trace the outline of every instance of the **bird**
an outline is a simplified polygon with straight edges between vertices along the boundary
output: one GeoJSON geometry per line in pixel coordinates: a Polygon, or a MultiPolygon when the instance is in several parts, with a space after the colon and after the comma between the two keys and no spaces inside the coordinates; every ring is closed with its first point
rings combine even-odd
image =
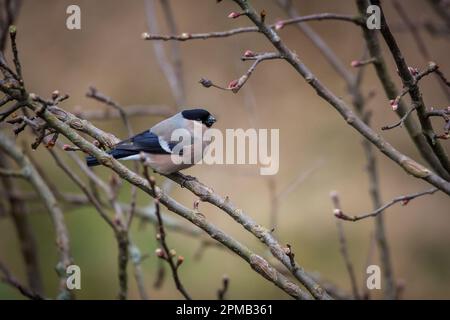
{"type": "MultiPolygon", "coordinates": [[[[158,123],[149,129],[144,131],[118,143],[111,148],[107,153],[119,160],[141,160],[144,153],[145,162],[156,172],[166,175],[171,174],[190,167],[196,163],[193,156],[195,143],[201,143],[202,151],[208,146],[211,141],[203,141],[203,133],[213,125],[217,120],[210,112],[204,109],[198,108],[196,109],[186,109],[158,123]],[[185,129],[191,138],[187,141],[172,141],[172,133],[178,129],[185,129]],[[175,151],[181,147],[175,148],[179,143],[183,143],[182,148],[176,155],[175,151]],[[202,129],[202,135],[194,134],[196,128],[202,129]],[[180,161],[189,157],[191,161],[180,161]]],[[[99,165],[100,163],[94,156],[86,156],[86,164],[90,167],[99,165]]]]}

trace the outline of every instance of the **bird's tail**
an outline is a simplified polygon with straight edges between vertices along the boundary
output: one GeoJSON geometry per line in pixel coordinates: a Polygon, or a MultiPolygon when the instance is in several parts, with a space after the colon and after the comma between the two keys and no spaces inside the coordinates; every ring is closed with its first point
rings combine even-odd
{"type": "MultiPolygon", "coordinates": [[[[115,149],[107,151],[107,153],[111,155],[116,159],[120,159],[128,157],[137,154],[137,152],[132,150],[115,149]]],[[[87,166],[91,167],[92,166],[96,166],[100,164],[100,163],[97,158],[96,158],[92,156],[87,156],[86,158],[86,162],[87,166]]]]}

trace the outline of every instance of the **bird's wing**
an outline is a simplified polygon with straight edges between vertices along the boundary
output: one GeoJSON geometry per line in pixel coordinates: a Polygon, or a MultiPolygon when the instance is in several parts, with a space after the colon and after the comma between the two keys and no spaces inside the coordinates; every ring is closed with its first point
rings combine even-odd
{"type": "Polygon", "coordinates": [[[174,142],[168,142],[162,139],[155,134],[147,130],[130,138],[122,141],[117,144],[113,149],[122,150],[136,151],[136,153],[143,152],[155,154],[171,154],[172,149],[177,144],[174,142]]]}

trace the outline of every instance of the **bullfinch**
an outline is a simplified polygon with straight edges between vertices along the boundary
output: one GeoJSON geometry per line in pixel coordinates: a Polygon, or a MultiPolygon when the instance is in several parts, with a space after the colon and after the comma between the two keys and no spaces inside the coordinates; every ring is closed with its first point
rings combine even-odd
{"type": "MultiPolygon", "coordinates": [[[[181,111],[173,116],[158,123],[150,129],[136,135],[120,142],[107,152],[116,159],[125,160],[137,160],[141,159],[141,153],[145,154],[146,162],[152,169],[162,174],[170,174],[193,166],[198,160],[194,160],[194,145],[199,142],[202,151],[212,141],[204,141],[203,134],[198,135],[196,130],[201,129],[202,134],[217,121],[207,110],[201,109],[191,109],[181,111]],[[173,141],[173,132],[180,129],[191,137],[188,139],[182,138],[177,141],[173,141]],[[182,159],[186,160],[188,157],[190,161],[182,161],[182,159]],[[180,142],[183,148],[180,150],[180,142]]],[[[95,166],[100,164],[96,158],[92,156],[87,156],[86,160],[87,166],[95,166]]]]}

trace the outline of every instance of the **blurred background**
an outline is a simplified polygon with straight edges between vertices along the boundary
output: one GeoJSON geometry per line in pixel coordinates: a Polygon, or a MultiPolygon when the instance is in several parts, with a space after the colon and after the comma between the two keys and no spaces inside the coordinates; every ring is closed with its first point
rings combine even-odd
{"type": "MultiPolygon", "coordinates": [[[[320,273],[321,277],[350,292],[350,282],[340,252],[335,220],[329,194],[333,189],[339,192],[344,212],[350,215],[372,211],[361,136],[344,122],[333,108],[325,103],[285,61],[270,61],[260,64],[245,86],[237,93],[202,87],[198,82],[202,76],[224,86],[244,73],[251,63],[239,60],[246,49],[258,52],[274,50],[261,34],[249,33],[222,39],[188,41],[180,43],[187,106],[202,106],[218,117],[217,128],[280,128],[280,171],[273,177],[259,176],[259,165],[200,165],[185,172],[197,177],[221,195],[225,195],[262,225],[269,227],[272,190],[282,191],[306,171],[310,174],[280,201],[276,236],[282,244],[291,243],[299,263],[306,269],[320,273]]],[[[17,22],[20,53],[27,90],[48,97],[54,89],[71,95],[61,106],[70,110],[103,110],[106,106],[84,97],[90,84],[123,105],[159,105],[178,107],[156,59],[152,42],[141,40],[141,33],[148,31],[144,2],[111,0],[84,1],[24,0],[17,22]],[[81,30],[67,30],[66,25],[66,7],[75,3],[81,7],[81,30]]],[[[450,198],[439,192],[414,200],[406,206],[395,205],[384,213],[395,278],[404,286],[403,298],[450,299],[450,198]]],[[[230,287],[226,297],[233,299],[285,299],[289,297],[250,269],[248,264],[235,255],[219,248],[209,247],[199,259],[195,257],[200,244],[198,239],[168,230],[167,242],[186,260],[180,269],[180,276],[188,292],[196,299],[215,299],[224,274],[229,275],[230,287]]],[[[92,207],[63,207],[69,229],[73,258],[82,271],[82,289],[76,293],[79,299],[115,299],[118,293],[116,240],[109,227],[92,207]]],[[[171,2],[179,31],[192,33],[224,30],[252,24],[246,18],[228,19],[228,12],[239,10],[232,1],[187,0],[171,2]]],[[[344,100],[351,102],[344,83],[315,47],[296,27],[280,29],[281,38],[320,79],[344,100]]],[[[38,240],[40,262],[47,296],[56,296],[58,279],[54,270],[57,258],[52,224],[44,207],[39,201],[26,204],[38,240]]],[[[167,266],[163,287],[157,290],[153,287],[159,264],[154,252],[157,247],[153,226],[135,223],[131,236],[143,254],[150,256],[142,262],[146,287],[151,298],[160,299],[182,298],[176,289],[167,266]]],[[[323,21],[308,23],[323,38],[349,68],[352,60],[359,59],[364,51],[360,28],[345,22],[323,21]]],[[[429,185],[408,175],[377,151],[383,203],[397,196],[427,189],[429,185]]],[[[367,219],[356,223],[343,223],[359,287],[365,285],[366,262],[375,220],[367,219]]],[[[372,122],[376,131],[398,119],[391,109],[373,69],[370,65],[366,70],[362,87],[365,95],[375,94],[366,107],[373,111],[372,122]]],[[[0,220],[0,256],[19,279],[26,280],[17,238],[11,220],[3,216],[0,220]]],[[[209,220],[260,254],[268,255],[261,243],[223,212],[202,202],[199,209],[209,220]]],[[[409,64],[420,69],[427,65],[410,34],[400,27],[402,22],[389,1],[384,1],[387,18],[397,29],[395,36],[409,64]]],[[[324,12],[356,14],[355,1],[301,0],[292,2],[303,15],[324,12]]],[[[449,38],[433,36],[422,30],[421,34],[432,57],[446,75],[450,77],[449,38]]],[[[79,192],[55,164],[42,146],[32,154],[63,192],[79,192]]],[[[449,103],[434,77],[428,77],[420,82],[427,107],[445,107],[449,103]]],[[[402,152],[423,163],[405,130],[398,128],[383,132],[384,137],[402,152]]],[[[440,22],[427,1],[401,1],[409,16],[418,23],[425,20],[440,22]]],[[[271,1],[252,0],[254,7],[267,12],[267,20],[271,22],[287,18],[283,10],[271,1]]],[[[126,139],[126,130],[118,120],[95,121],[96,126],[126,139]]],[[[131,117],[134,132],[139,132],[160,121],[160,117],[131,117]]],[[[189,191],[174,186],[172,196],[190,208],[196,199],[189,191]]],[[[20,299],[22,295],[0,282],[0,299],[20,299]]],[[[398,88],[402,86],[391,57],[383,44],[386,60],[398,88]]],[[[156,7],[162,35],[170,31],[163,20],[158,1],[156,7]]],[[[124,181],[120,199],[126,203],[130,197],[130,186],[124,181]]],[[[139,298],[130,266],[130,298],[139,298]]],[[[152,202],[140,191],[137,204],[144,207],[152,202]]],[[[100,167],[97,172],[108,180],[111,171],[100,167]]],[[[29,143],[33,141],[30,134],[22,134],[18,139],[29,143]]],[[[372,290],[372,298],[381,298],[381,290],[372,290]]],[[[437,119],[436,132],[443,129],[442,119],[437,119]]],[[[174,213],[164,213],[184,223],[174,213]]],[[[23,190],[31,190],[27,183],[22,183],[23,190]]],[[[377,251],[372,262],[379,264],[377,251]]],[[[449,142],[442,141],[449,151],[449,142]]]]}

